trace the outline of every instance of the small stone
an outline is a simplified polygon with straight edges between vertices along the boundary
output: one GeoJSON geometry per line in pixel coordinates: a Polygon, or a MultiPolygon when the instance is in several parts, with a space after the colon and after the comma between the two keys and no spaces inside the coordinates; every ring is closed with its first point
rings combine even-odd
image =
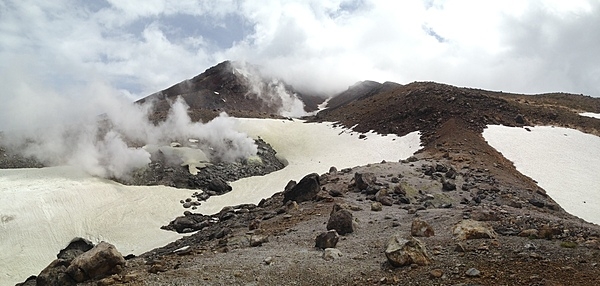
{"type": "Polygon", "coordinates": [[[158,263],[153,265],[149,268],[148,272],[155,274],[159,272],[166,272],[167,270],[166,266],[165,265],[161,263],[158,263]]]}
{"type": "Polygon", "coordinates": [[[446,180],[445,179],[442,183],[442,189],[445,191],[452,191],[456,190],[456,184],[454,182],[446,180]]]}
{"type": "Polygon", "coordinates": [[[341,251],[335,248],[326,248],[324,251],[323,255],[323,259],[324,259],[327,261],[331,261],[339,258],[343,256],[342,255],[341,251]]]}
{"type": "Polygon", "coordinates": [[[539,234],[539,231],[536,229],[528,229],[521,231],[518,235],[518,236],[523,237],[525,237],[538,238],[539,234]]]}
{"type": "Polygon", "coordinates": [[[427,237],[434,236],[434,231],[432,227],[425,221],[422,220],[418,218],[417,218],[413,220],[411,227],[411,234],[412,236],[423,237],[427,237]]]}
{"type": "Polygon", "coordinates": [[[252,235],[250,238],[250,246],[253,247],[261,246],[264,243],[268,242],[268,236],[258,235],[252,235]]]}
{"type": "Polygon", "coordinates": [[[261,220],[257,219],[252,220],[249,224],[249,227],[248,225],[249,230],[252,230],[259,229],[261,224],[261,220]]]}
{"type": "Polygon", "coordinates": [[[371,210],[374,211],[382,211],[382,204],[379,202],[373,202],[371,205],[371,210]]]}
{"type": "Polygon", "coordinates": [[[465,274],[469,277],[479,277],[481,274],[481,272],[475,268],[471,268],[467,270],[465,274]]]}
{"type": "Polygon", "coordinates": [[[444,274],[442,270],[440,269],[434,269],[430,271],[430,276],[432,279],[435,278],[441,278],[443,275],[444,274]]]}
{"type": "Polygon", "coordinates": [[[340,190],[336,189],[331,189],[333,190],[329,190],[329,195],[333,197],[342,197],[343,195],[343,194],[340,190]]]}
{"type": "Polygon", "coordinates": [[[391,197],[387,196],[380,198],[379,201],[382,205],[387,206],[392,206],[394,202],[394,201],[391,197]]]}
{"type": "Polygon", "coordinates": [[[336,167],[334,166],[330,167],[328,174],[329,173],[331,175],[336,175],[338,171],[336,167]]]}
{"type": "Polygon", "coordinates": [[[455,252],[459,252],[463,253],[466,252],[466,247],[461,243],[457,243],[455,246],[454,250],[455,252]]]}
{"type": "Polygon", "coordinates": [[[184,208],[190,208],[192,206],[191,202],[185,202],[183,205],[184,208]]]}
{"type": "Polygon", "coordinates": [[[545,206],[545,202],[537,199],[535,199],[533,198],[529,200],[529,203],[537,207],[542,208],[545,206]]]}
{"type": "Polygon", "coordinates": [[[273,257],[269,256],[270,257],[266,257],[263,261],[266,265],[270,265],[273,261],[273,257]]]}

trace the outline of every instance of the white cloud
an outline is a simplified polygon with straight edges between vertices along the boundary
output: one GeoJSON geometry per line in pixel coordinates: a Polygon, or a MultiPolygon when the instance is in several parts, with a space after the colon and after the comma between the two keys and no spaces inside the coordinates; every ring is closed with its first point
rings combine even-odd
{"type": "Polygon", "coordinates": [[[594,30],[599,24],[599,4],[594,1],[519,1],[433,0],[421,1],[338,0],[318,1],[163,1],[159,0],[91,2],[78,0],[32,1],[9,0],[0,3],[0,69],[9,70],[17,66],[27,65],[28,73],[36,73],[49,85],[60,88],[98,78],[136,98],[149,94],[197,74],[224,59],[241,60],[262,65],[269,72],[279,75],[297,87],[329,92],[340,90],[359,80],[368,79],[405,83],[417,80],[433,80],[457,85],[527,93],[561,91],[589,94],[600,97],[600,89],[596,84],[600,79],[599,60],[594,49],[600,42],[600,37],[594,30]],[[189,16],[199,21],[175,21],[189,16]],[[231,33],[228,38],[218,33],[231,33]]]}

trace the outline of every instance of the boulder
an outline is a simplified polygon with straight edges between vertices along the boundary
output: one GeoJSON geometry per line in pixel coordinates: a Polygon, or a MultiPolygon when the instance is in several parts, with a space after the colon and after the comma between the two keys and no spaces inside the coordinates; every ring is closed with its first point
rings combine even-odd
{"type": "Polygon", "coordinates": [[[232,190],[232,187],[226,182],[222,179],[218,178],[211,180],[208,186],[208,189],[217,193],[218,194],[223,194],[228,192],[232,190]]]}
{"type": "Polygon", "coordinates": [[[65,260],[61,259],[56,259],[40,272],[36,279],[36,285],[61,286],[76,285],[76,281],[73,280],[66,272],[69,266],[69,262],[65,260]]]}
{"type": "Polygon", "coordinates": [[[340,207],[336,204],[334,207],[327,224],[327,230],[336,230],[339,235],[343,235],[354,232],[353,220],[353,216],[351,212],[347,210],[340,207]]]}
{"type": "Polygon", "coordinates": [[[390,238],[386,247],[385,254],[390,265],[396,267],[400,267],[415,264],[423,266],[424,265],[429,265],[431,261],[431,258],[427,252],[425,244],[413,237],[405,238],[395,235],[390,238]]]}
{"type": "Polygon", "coordinates": [[[425,221],[422,220],[418,218],[415,218],[412,223],[411,228],[411,234],[412,236],[423,237],[427,237],[434,236],[434,231],[432,227],[425,221]]]}
{"type": "Polygon", "coordinates": [[[339,239],[339,235],[336,230],[333,229],[326,232],[323,232],[316,237],[315,242],[315,247],[318,248],[324,249],[329,248],[335,248],[339,239]]]}
{"type": "Polygon", "coordinates": [[[183,233],[186,229],[194,229],[197,223],[192,217],[186,216],[182,216],[175,218],[170,224],[175,230],[175,231],[179,233],[183,233]]]}
{"type": "Polygon", "coordinates": [[[90,250],[76,257],[71,263],[66,270],[66,272],[71,278],[77,282],[82,282],[91,279],[96,279],[105,277],[109,275],[121,273],[125,264],[125,260],[121,254],[116,249],[113,245],[105,242],[101,242],[90,250]]]}
{"type": "Polygon", "coordinates": [[[360,173],[356,172],[354,177],[356,186],[359,190],[364,190],[371,186],[375,185],[376,181],[376,177],[374,173],[360,173]]]}
{"type": "Polygon", "coordinates": [[[484,222],[467,219],[460,222],[453,227],[453,234],[462,240],[473,239],[491,238],[493,239],[497,238],[497,234],[491,226],[484,222]]]}
{"type": "Polygon", "coordinates": [[[320,184],[319,175],[315,173],[307,175],[303,178],[296,184],[290,187],[289,190],[286,186],[286,189],[283,193],[283,202],[291,201],[295,201],[298,203],[305,201],[309,201],[314,199],[320,190],[320,184]]]}
{"type": "Polygon", "coordinates": [[[371,205],[371,211],[382,211],[382,203],[378,202],[373,202],[371,205]]]}

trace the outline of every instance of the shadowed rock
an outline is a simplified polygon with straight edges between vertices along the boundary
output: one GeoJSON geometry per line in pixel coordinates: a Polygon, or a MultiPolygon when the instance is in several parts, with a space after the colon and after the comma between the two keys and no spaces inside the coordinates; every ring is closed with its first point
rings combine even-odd
{"type": "Polygon", "coordinates": [[[284,192],[283,195],[284,196],[283,201],[284,203],[288,201],[295,201],[298,203],[305,201],[309,201],[314,199],[320,190],[320,184],[319,175],[315,173],[307,175],[303,178],[298,183],[294,185],[289,183],[284,192]]]}
{"type": "Polygon", "coordinates": [[[376,176],[372,173],[355,173],[355,178],[354,176],[356,187],[360,190],[365,190],[370,186],[374,186],[376,182],[376,176]]]}
{"type": "Polygon", "coordinates": [[[323,232],[316,237],[315,242],[315,247],[318,248],[324,249],[329,248],[335,248],[339,239],[339,236],[336,230],[333,229],[326,232],[323,232]]]}
{"type": "Polygon", "coordinates": [[[82,282],[91,279],[96,279],[120,273],[125,265],[125,260],[121,254],[116,249],[113,245],[105,242],[100,242],[97,246],[79,256],[74,259],[66,270],[66,272],[71,278],[77,282],[82,282]]]}
{"type": "Polygon", "coordinates": [[[334,207],[327,224],[327,230],[336,230],[338,234],[343,235],[354,232],[353,220],[353,216],[351,212],[347,210],[340,207],[336,204],[334,207]]]}

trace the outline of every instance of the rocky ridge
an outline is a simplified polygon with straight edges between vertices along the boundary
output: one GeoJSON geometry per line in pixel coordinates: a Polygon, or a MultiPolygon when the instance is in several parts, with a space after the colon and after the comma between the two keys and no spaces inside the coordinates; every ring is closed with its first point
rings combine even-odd
{"type": "Polygon", "coordinates": [[[159,151],[157,155],[151,157],[152,161],[147,167],[138,170],[134,172],[126,179],[116,180],[124,184],[131,185],[162,185],[188,189],[198,189],[204,191],[197,194],[198,201],[206,200],[209,196],[224,194],[232,189],[227,183],[246,177],[264,175],[281,169],[286,165],[277,157],[276,152],[268,143],[259,138],[255,140],[258,150],[256,157],[239,160],[235,162],[218,162],[212,163],[198,170],[197,174],[193,174],[189,172],[189,168],[180,164],[171,162],[159,151]]]}

